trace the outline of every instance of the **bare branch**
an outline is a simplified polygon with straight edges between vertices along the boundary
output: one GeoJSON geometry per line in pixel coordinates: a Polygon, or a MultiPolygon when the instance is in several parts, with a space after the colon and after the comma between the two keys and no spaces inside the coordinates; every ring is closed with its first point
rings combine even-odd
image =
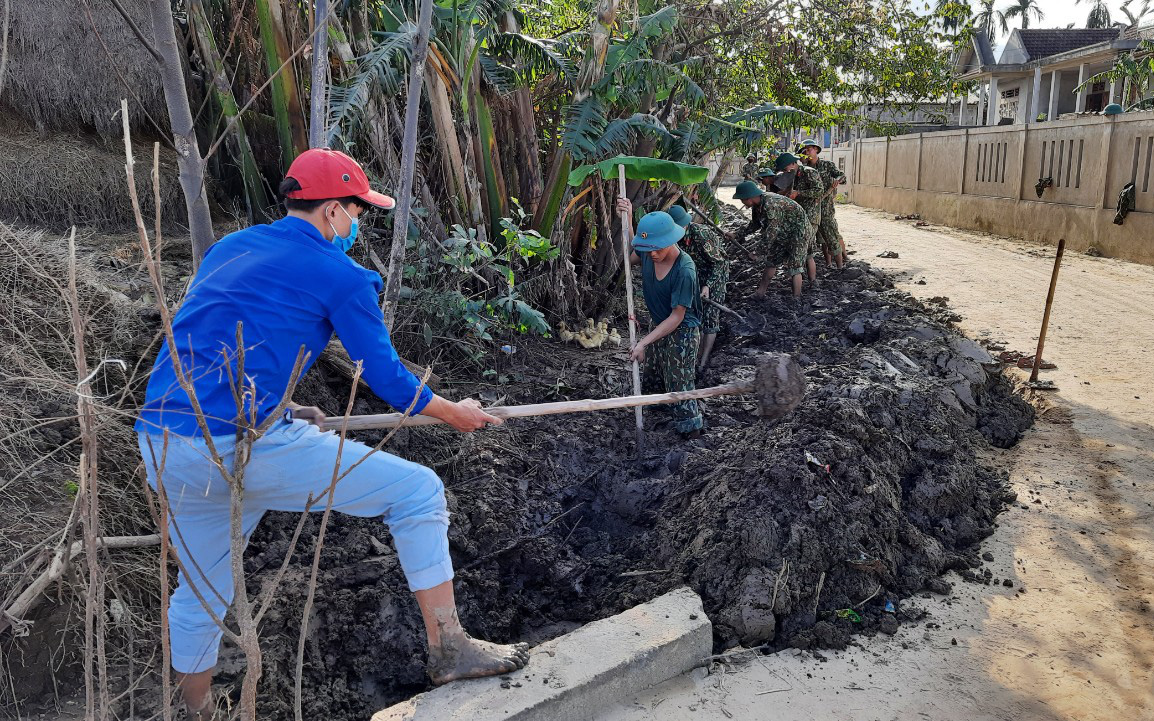
{"type": "Polygon", "coordinates": [[[130,29],[147,51],[151,54],[158,64],[164,64],[165,60],[150,40],[145,36],[132,18],[127,12],[119,0],[108,0],[125,21],[130,29]]]}

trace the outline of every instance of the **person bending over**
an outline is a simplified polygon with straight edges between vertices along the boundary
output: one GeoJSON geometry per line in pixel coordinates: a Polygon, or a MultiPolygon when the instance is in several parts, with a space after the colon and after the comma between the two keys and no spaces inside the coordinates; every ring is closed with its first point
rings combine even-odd
{"type": "Polygon", "coordinates": [[[284,219],[232,233],[210,247],[172,324],[178,370],[166,344],[154,364],[136,430],[150,485],[163,489],[172,544],[180,563],[179,579],[167,611],[173,661],[190,718],[202,721],[214,717],[211,683],[222,633],[213,618],[223,619],[234,594],[230,539],[230,489],[215,459],[231,472],[245,452],[242,528],[246,542],[267,510],[288,511],[323,510],[336,464],[347,474],[336,486],[331,505],[337,511],[364,517],[382,517],[392,534],[401,566],[422,614],[429,646],[427,672],[434,683],[510,672],[528,663],[527,645],[499,645],[473,639],[462,628],[456,610],[447,532],[449,521],[443,484],[431,469],[354,441],[321,430],[324,412],[291,404],[282,417],[273,417],[289,385],[298,354],[305,353],[302,376],[336,332],[353,361],[363,362],[363,377],[376,394],[397,408],[439,418],[463,433],[501,422],[470,398],[454,403],[432,393],[401,362],[392,345],[377,301],[382,279],[345,255],[357,240],[360,215],[370,208],[392,209],[394,200],[372,190],[361,166],[341,152],[313,148],[295,159],[281,188],[288,212],[284,219]],[[244,345],[243,387],[238,395],[238,345],[244,345]],[[272,418],[265,433],[251,431],[272,418]]]}
{"type": "MultiPolygon", "coordinates": [[[[645,385],[659,388],[667,392],[693,390],[695,385],[697,351],[700,343],[702,314],[696,267],[691,257],[678,248],[677,243],[685,233],[685,229],[676,224],[668,213],[658,211],[646,214],[638,223],[632,238],[631,262],[642,267],[642,289],[646,307],[655,326],[631,349],[631,358],[645,364],[645,385]]],[[[671,406],[675,429],[686,438],[700,438],[704,422],[696,399],[676,403],[671,406]]],[[[632,205],[626,198],[618,199],[617,209],[632,219],[632,205]]]]}

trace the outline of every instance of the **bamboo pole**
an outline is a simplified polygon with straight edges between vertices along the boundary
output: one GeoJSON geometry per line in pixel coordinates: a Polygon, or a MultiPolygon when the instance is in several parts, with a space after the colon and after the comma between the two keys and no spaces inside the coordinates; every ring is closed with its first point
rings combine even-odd
{"type": "MultiPolygon", "coordinates": [[[[754,393],[756,380],[750,379],[701,389],[598,399],[586,399],[511,406],[501,406],[485,408],[486,413],[504,419],[600,411],[631,407],[639,411],[644,406],[670,404],[690,400],[696,400],[721,396],[754,393]]],[[[346,426],[343,417],[326,419],[324,427],[327,431],[345,428],[349,431],[391,428],[401,425],[405,427],[435,425],[445,423],[436,417],[420,415],[407,417],[399,412],[387,414],[357,415],[349,417],[346,426]]]]}
{"type": "Polygon", "coordinates": [[[1059,240],[1047,296],[1039,338],[1029,382],[1034,382],[1038,380],[1038,376],[1042,361],[1042,356],[1058,277],[1061,263],[1064,252],[1065,238],[1059,240]]]}
{"type": "MultiPolygon", "coordinates": [[[[624,211],[621,215],[621,236],[627,299],[628,323],[631,349],[636,346],[637,338],[630,253],[627,229],[632,226],[632,219],[624,211]]],[[[640,367],[635,357],[632,361],[632,371],[634,395],[641,396],[640,367]]],[[[618,165],[619,197],[623,199],[627,197],[626,184],[626,173],[624,165],[618,165]]],[[[643,413],[639,404],[635,409],[635,416],[639,445],[643,438],[643,413]]]]}

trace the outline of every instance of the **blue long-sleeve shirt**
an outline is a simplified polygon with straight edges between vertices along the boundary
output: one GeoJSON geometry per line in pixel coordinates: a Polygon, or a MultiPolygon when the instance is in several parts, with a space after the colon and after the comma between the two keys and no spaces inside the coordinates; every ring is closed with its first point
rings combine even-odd
{"type": "MultiPolygon", "coordinates": [[[[284,395],[301,348],[308,356],[301,373],[302,377],[336,332],[353,361],[363,361],[363,378],[376,394],[396,408],[407,409],[421,383],[402,363],[391,343],[377,299],[383,284],[379,275],[360,266],[323,237],[308,221],[288,216],[269,225],[254,226],[226,236],[209,249],[173,322],[175,345],[185,375],[190,377],[211,435],[235,434],[238,412],[234,395],[238,363],[236,350],[237,324],[242,322],[245,386],[255,386],[255,393],[245,401],[245,416],[254,413],[258,425],[271,413],[284,395]]],[[[136,430],[157,434],[164,429],[181,436],[202,435],[191,402],[178,383],[168,347],[164,345],[153,367],[136,430]]],[[[432,391],[423,387],[413,412],[420,412],[432,398],[432,391]]]]}

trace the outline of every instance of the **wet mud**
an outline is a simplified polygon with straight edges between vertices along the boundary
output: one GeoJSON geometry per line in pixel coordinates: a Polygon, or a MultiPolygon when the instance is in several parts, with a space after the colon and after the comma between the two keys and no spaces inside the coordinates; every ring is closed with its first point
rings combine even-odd
{"type": "MultiPolygon", "coordinates": [[[[713,622],[717,650],[737,646],[843,648],[855,633],[893,632],[903,619],[901,600],[917,592],[947,590],[940,573],[979,566],[978,543],[992,532],[997,514],[1012,498],[1005,471],[983,460],[990,446],[1010,447],[1033,421],[1033,410],[1013,390],[982,347],[953,330],[948,309],[915,301],[864,263],[852,262],[842,274],[831,274],[795,308],[781,279],[762,302],[750,298],[757,278],[736,273],[728,301],[741,314],[759,313],[766,322],[756,333],[738,336],[723,330],[701,386],[752,376],[760,353],[791,352],[805,370],[808,392],[798,409],[774,422],[756,417],[757,398],[729,397],[704,402],[707,430],[700,440],[684,441],[668,427],[668,411],[647,408],[645,448],[638,449],[631,410],[525,419],[467,436],[437,427],[404,431],[389,450],[435,467],[445,481],[452,515],[451,541],[461,618],[472,635],[498,642],[539,642],[687,584],[699,593],[713,622]]],[[[400,571],[387,530],[378,520],[333,515],[322,557],[321,576],[305,648],[305,717],[361,720],[379,708],[426,689],[424,633],[417,608],[400,571]]],[[[503,404],[629,394],[625,349],[581,350],[550,341],[517,340],[518,353],[493,357],[494,385],[453,385],[454,393],[503,404]]],[[[301,543],[264,627],[263,719],[291,718],[297,636],[313,549],[310,540],[301,543]]],[[[254,593],[273,575],[287,549],[297,516],[270,513],[254,536],[246,564],[254,593]]],[[[344,407],[340,380],[317,369],[297,395],[331,410],[344,407]]],[[[242,668],[238,650],[224,650],[221,681],[242,668]]],[[[379,412],[378,401],[358,400],[356,413],[379,412]]],[[[318,513],[302,535],[314,539],[318,513]]]]}

